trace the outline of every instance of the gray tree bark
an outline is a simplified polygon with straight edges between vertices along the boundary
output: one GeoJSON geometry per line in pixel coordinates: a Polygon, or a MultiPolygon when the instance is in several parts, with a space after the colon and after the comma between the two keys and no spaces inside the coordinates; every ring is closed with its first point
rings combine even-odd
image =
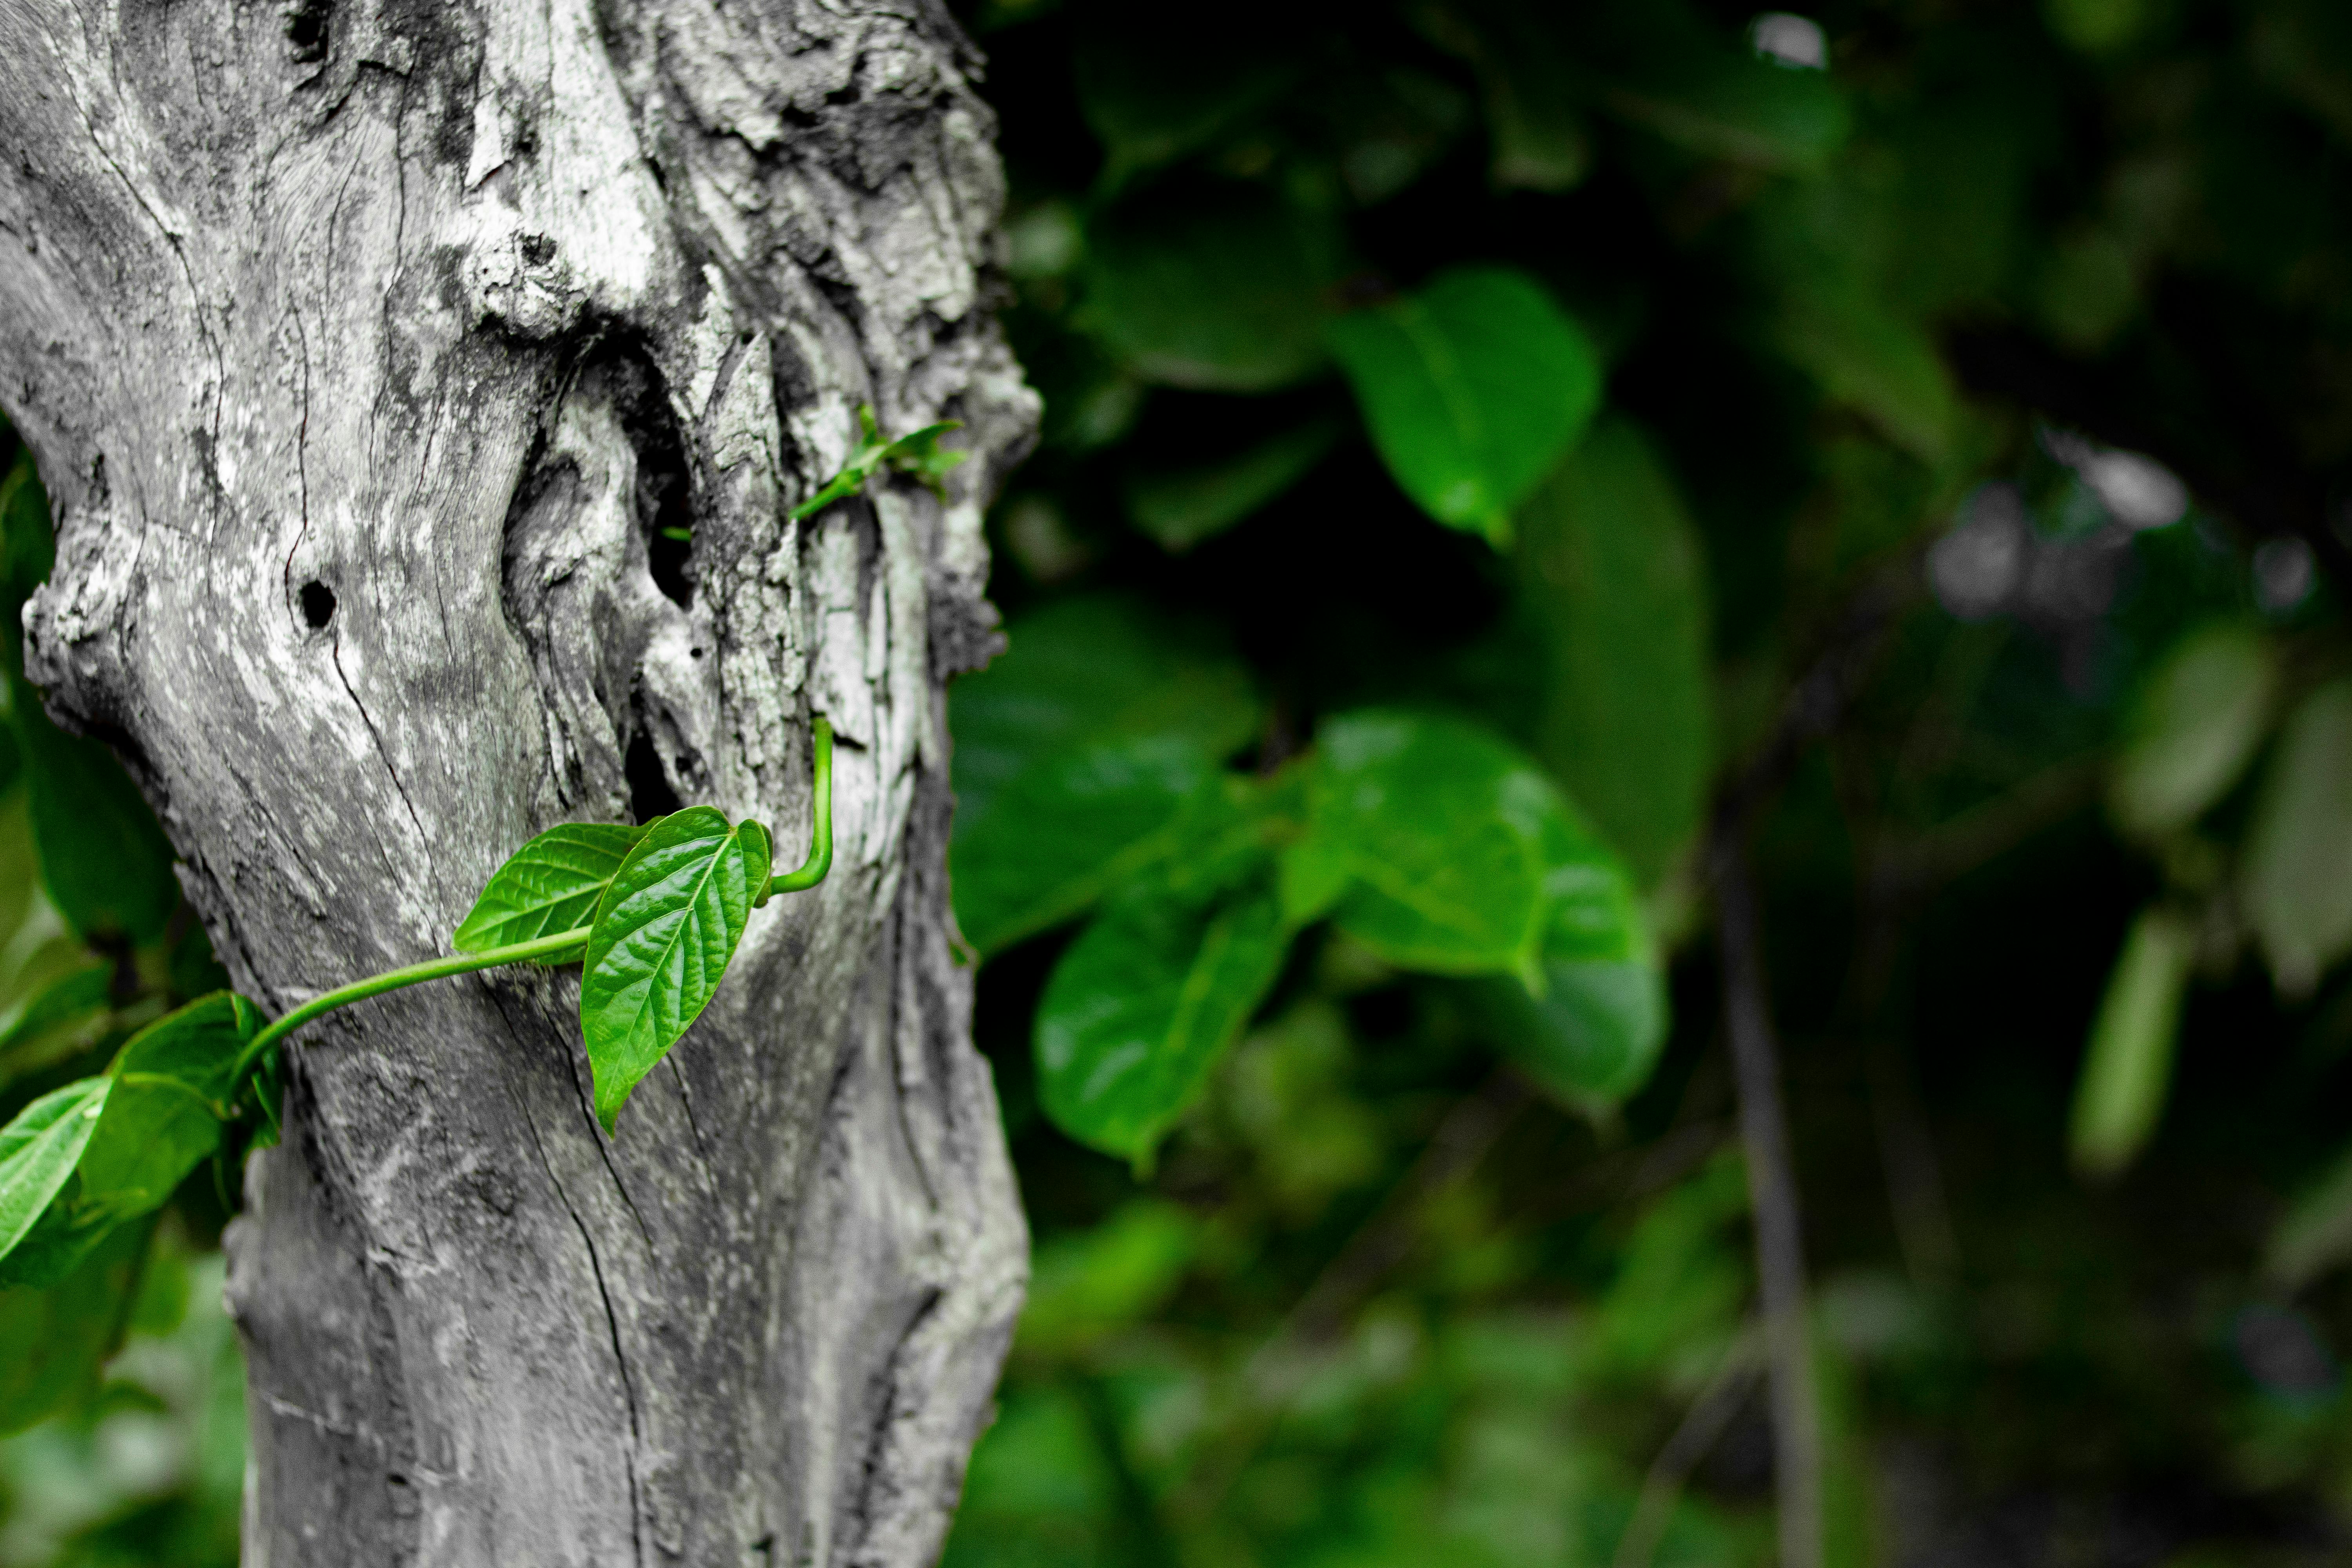
{"type": "Polygon", "coordinates": [[[58,568],[26,614],[27,664],[61,717],[117,744],[184,856],[184,880],[239,986],[271,1007],[439,951],[490,869],[537,829],[705,801],[773,824],[783,864],[807,843],[811,714],[837,727],[837,865],[824,887],[759,911],[719,999],[603,1139],[590,1112],[572,973],[501,972],[399,993],[314,1025],[291,1052],[287,1142],[249,1165],[247,1214],[231,1231],[230,1299],[250,1360],[247,1562],[257,1564],[922,1563],[937,1552],[1021,1298],[1026,1242],[945,906],[946,678],[989,650],[979,510],[1034,425],[1034,405],[990,318],[989,255],[1002,184],[970,47],[933,0],[0,0],[0,402],[31,443],[58,514],[58,568]],[[784,511],[841,465],[866,402],[891,433],[954,416],[972,453],[940,500],[903,480],[798,525],[784,511]]]}

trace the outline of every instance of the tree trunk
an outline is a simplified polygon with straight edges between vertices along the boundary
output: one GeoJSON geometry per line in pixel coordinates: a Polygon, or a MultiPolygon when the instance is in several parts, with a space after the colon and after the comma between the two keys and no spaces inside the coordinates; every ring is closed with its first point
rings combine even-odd
{"type": "Polygon", "coordinates": [[[117,744],[184,857],[184,880],[238,985],[276,1011],[362,974],[439,952],[490,869],[537,829],[706,802],[772,823],[785,866],[808,842],[811,714],[837,727],[837,862],[826,884],[759,911],[718,1000],[603,1138],[591,1113],[572,972],[501,972],[407,991],[330,1016],[290,1051],[286,1142],[250,1163],[228,1289],[249,1360],[248,1563],[922,1563],[937,1552],[1021,1298],[1025,1242],[987,1073],[968,1043],[969,979],[952,956],[942,861],[950,807],[942,682],[992,643],[979,511],[1034,423],[1034,405],[990,318],[989,255],[1002,193],[972,50],[932,0],[0,0],[0,400],[36,451],[60,530],[56,576],[26,612],[27,663],[61,717],[117,744]],[[888,433],[958,417],[973,455],[938,498],[903,479],[796,525],[784,512],[841,466],[869,402],[888,433]]]}

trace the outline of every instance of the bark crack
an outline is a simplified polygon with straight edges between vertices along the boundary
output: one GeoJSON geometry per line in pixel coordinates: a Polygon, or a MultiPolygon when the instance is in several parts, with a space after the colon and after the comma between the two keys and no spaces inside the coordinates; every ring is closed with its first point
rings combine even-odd
{"type": "MultiPolygon", "coordinates": [[[[643,1441],[636,1393],[612,1295],[593,1236],[553,1166],[527,1101],[519,1092],[514,1096],[540,1163],[553,1193],[581,1238],[604,1313],[610,1344],[628,1419],[630,1441],[622,1457],[628,1483],[634,1561],[642,1567],[644,1560],[644,1523],[642,1500],[635,1459],[636,1450],[643,1441]]],[[[520,1049],[524,1044],[500,1002],[496,1004],[507,1028],[510,1044],[520,1049]]]]}
{"type": "Polygon", "coordinates": [[[338,631],[331,648],[331,658],[341,683],[371,735],[385,773],[403,803],[418,836],[420,849],[426,860],[428,875],[433,872],[430,842],[415,807],[394,764],[383,735],[348,678],[341,660],[341,635],[338,631]]]}

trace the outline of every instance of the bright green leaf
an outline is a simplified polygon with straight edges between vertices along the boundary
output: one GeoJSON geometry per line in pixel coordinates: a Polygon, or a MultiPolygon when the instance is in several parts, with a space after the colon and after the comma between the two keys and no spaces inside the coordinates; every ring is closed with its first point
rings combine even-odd
{"type": "Polygon", "coordinates": [[[999,793],[989,814],[953,841],[950,862],[953,900],[959,926],[972,946],[985,955],[1082,911],[1109,890],[1178,848],[1187,805],[1213,787],[1219,769],[1195,742],[1182,737],[1153,736],[1105,742],[1060,753],[1018,776],[999,793]]]}
{"type": "Polygon", "coordinates": [[[2306,995],[2326,970],[2352,948],[2352,681],[2336,681],[2310,693],[2289,718],[2259,790],[2242,855],[2242,902],[2282,993],[2306,995]]]}
{"type": "Polygon", "coordinates": [[[1149,882],[1111,901],[1066,952],[1048,982],[1034,1025],[1041,1100],[1056,1125],[1082,1143],[1130,1159],[1145,1160],[1169,1126],[1192,1104],[1279,973],[1289,934],[1276,897],[1262,880],[1222,895],[1182,896],[1149,882]]]}
{"type": "Polygon", "coordinates": [[[585,952],[581,1003],[583,1027],[594,1085],[596,1115],[609,1133],[627,1096],[685,1032],[713,995],[746,928],[753,897],[753,858],[741,834],[714,807],[694,805],[653,823],[607,885],[597,904],[585,952]]]}
{"type": "Polygon", "coordinates": [[[950,699],[958,839],[979,828],[998,793],[1025,771],[1074,748],[1118,738],[1158,735],[1189,738],[1208,755],[1223,758],[1244,742],[1258,726],[1259,707],[1247,669],[1216,640],[1124,597],[1090,595],[1070,598],[1014,622],[1008,629],[1009,648],[983,670],[959,679],[950,699]]]}
{"type": "Polygon", "coordinates": [[[1601,400],[1601,362],[1589,338],[1534,279],[1506,268],[1465,268],[1443,274],[1424,290],[1332,322],[1330,336],[1384,463],[1401,488],[1431,516],[1450,526],[1483,532],[1498,545],[1509,541],[1509,514],[1580,433],[1601,400]]]}
{"type": "MultiPolygon", "coordinates": [[[[1390,963],[1440,973],[1529,973],[1551,909],[1546,885],[1551,847],[1568,811],[1555,785],[1531,763],[1485,731],[1452,719],[1370,711],[1327,723],[1319,736],[1311,830],[1296,855],[1344,859],[1349,881],[1334,910],[1338,925],[1390,963]]],[[[1310,880],[1327,891],[1332,876],[1326,868],[1310,880]]]]}
{"type": "Polygon", "coordinates": [[[118,1054],[104,1081],[112,1085],[78,1162],[75,1178],[0,1266],[0,1283],[47,1286],[63,1279],[121,1226],[160,1207],[196,1165],[218,1148],[224,1123],[230,1118],[233,1072],[246,1043],[262,1024],[259,1014],[246,999],[224,992],[190,1004],[140,1030],[118,1054]]]}
{"type": "Polygon", "coordinates": [[[1294,206],[1266,186],[1223,184],[1175,190],[1155,187],[1148,198],[1127,200],[1097,219],[1089,232],[1085,320],[1096,335],[1144,379],[1197,390],[1260,392],[1297,382],[1323,363],[1322,326],[1329,312],[1328,291],[1340,275],[1341,235],[1329,216],[1294,206]]]}
{"type": "Polygon", "coordinates": [[[97,1125],[114,1081],[109,1077],[79,1079],[32,1102],[0,1131],[0,1258],[4,1258],[26,1238],[70,1177],[97,1125]]]}
{"type": "Polygon", "coordinates": [[[530,839],[493,874],[451,941],[459,952],[478,952],[587,926],[604,889],[646,830],[641,826],[568,822],[552,827],[530,839]]]}
{"type": "Polygon", "coordinates": [[[2110,782],[2109,805],[2118,823],[2128,833],[2148,839],[2187,826],[2211,807],[2233,786],[2254,754],[2270,721],[2277,679],[2276,663],[2269,642],[2252,627],[2229,623],[2205,627],[2182,638],[2150,674],[2128,710],[2110,782]]]}
{"type": "Polygon", "coordinates": [[[51,723],[32,687],[18,683],[14,693],[14,722],[28,777],[31,825],[44,886],[57,908],[79,933],[121,935],[143,943],[160,936],[180,896],[170,845],[150,809],[113,753],[97,741],[67,733],[51,723]]]}
{"type": "Polygon", "coordinates": [[[1520,591],[1549,654],[1538,753],[1626,858],[1644,886],[1656,884],[1702,823],[1712,765],[1712,711],[1706,583],[1699,545],[1671,473],[1648,439],[1629,422],[1607,418],[1559,466],[1517,513],[1520,591]]]}
{"type": "Polygon", "coordinates": [[[1137,526],[1171,553],[1182,552],[1239,523],[1288,490],[1318,465],[1337,439],[1337,427],[1328,421],[1318,421],[1275,437],[1222,462],[1181,470],[1136,476],[1126,486],[1127,507],[1137,526]]]}
{"type": "Polygon", "coordinates": [[[2168,1093],[2181,1005],[2195,952],[2195,928],[2176,911],[2153,906],[2137,919],[2116,963],[2094,1026],[2073,1109],[2070,1144],[2074,1168],[2090,1177],[2106,1178],[2118,1173],[2135,1159],[2158,1123],[2168,1093]]]}

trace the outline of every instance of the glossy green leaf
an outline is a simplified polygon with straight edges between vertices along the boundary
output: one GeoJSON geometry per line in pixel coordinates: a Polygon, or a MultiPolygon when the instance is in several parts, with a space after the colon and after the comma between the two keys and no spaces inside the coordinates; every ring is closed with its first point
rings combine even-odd
{"type": "Polygon", "coordinates": [[[20,1430],[99,1389],[103,1364],[121,1342],[152,1226],[138,1225],[121,1227],[68,1275],[50,1286],[0,1288],[0,1435],[20,1430]]]}
{"type": "Polygon", "coordinates": [[[1318,737],[1310,832],[1292,856],[1320,864],[1308,881],[1328,896],[1341,864],[1347,877],[1333,910],[1338,925],[1389,963],[1436,973],[1531,973],[1551,910],[1551,854],[1570,816],[1555,785],[1525,757],[1480,729],[1444,717],[1369,711],[1327,723],[1318,737]]]}
{"type": "Polygon", "coordinates": [[[1048,981],[1037,1015],[1034,1040],[1042,1103],[1055,1123],[1075,1139],[1105,1152],[1138,1160],[1148,1158],[1161,1135],[1192,1103],[1279,974],[1290,934],[1273,890],[1261,879],[1231,892],[1185,897],[1147,882],[1109,903],[1064,954],[1048,981]]]}
{"type": "Polygon", "coordinates": [[[190,1004],[142,1028],[121,1048],[104,1080],[111,1086],[68,1184],[14,1251],[0,1258],[0,1284],[47,1286],[68,1276],[119,1229],[160,1207],[195,1167],[219,1146],[224,1123],[231,1118],[232,1076],[243,1048],[263,1020],[247,1000],[224,992],[190,1004]]]}
{"type": "Polygon", "coordinates": [[[954,840],[950,861],[956,919],[967,941],[984,955],[1076,914],[1182,844],[1186,807],[1214,787],[1219,769],[1195,742],[1182,737],[1155,736],[1103,742],[1058,754],[1015,778],[999,794],[990,813],[954,840]]]}
{"type": "Polygon", "coordinates": [[[680,1037],[713,995],[747,926],[758,873],[764,887],[766,866],[753,863],[759,851],[714,807],[694,805],[652,823],[604,889],[595,910],[584,957],[581,1012],[599,1121],[610,1133],[630,1092],[680,1037]]]}
{"type": "Polygon", "coordinates": [[[232,1077],[245,1046],[264,1022],[251,1002],[231,993],[218,993],[186,1005],[133,1035],[109,1070],[114,1085],[80,1164],[80,1204],[103,1204],[120,1218],[160,1205],[194,1166],[218,1145],[222,1123],[231,1117],[232,1077]]]}
{"type": "Polygon", "coordinates": [[[5,1258],[22,1243],[69,1179],[91,1137],[114,1082],[110,1077],[79,1079],[31,1102],[0,1131],[0,1258],[5,1258]]]}
{"type": "Polygon", "coordinates": [[[1142,474],[1129,480],[1126,488],[1127,505],[1136,526],[1172,553],[1181,553],[1239,523],[1291,489],[1320,462],[1337,439],[1337,426],[1327,421],[1318,421],[1276,436],[1227,460],[1177,471],[1142,474]]]}
{"type": "Polygon", "coordinates": [[[1517,512],[1521,597],[1549,655],[1537,743],[1538,754],[1647,886],[1657,883],[1702,825],[1713,761],[1713,713],[1705,567],[1695,531],[1669,469],[1650,441],[1630,422],[1605,418],[1517,512]]]}
{"type": "Polygon", "coordinates": [[[2282,993],[2306,995],[2326,970],[2352,949],[2352,681],[2338,680],[2310,693],[2290,716],[2260,786],[2242,855],[2242,904],[2282,993]]]}
{"type": "Polygon", "coordinates": [[[2171,910],[2152,906],[2136,920],[2112,974],[2094,1026],[2074,1105],[2069,1144],[2075,1169],[2096,1179],[2113,1176],[2135,1160],[2160,1120],[2168,1089],[2181,1005],[2195,953],[2196,931],[2189,922],[2171,910]]]}
{"type": "Polygon", "coordinates": [[[160,936],[181,894],[173,868],[173,851],[152,813],[112,752],[96,741],[67,733],[49,721],[34,689],[19,683],[14,692],[14,724],[26,769],[32,831],[44,886],[56,907],[80,935],[113,935],[145,943],[160,936]]]}
{"type": "Polygon", "coordinates": [[[1858,410],[1890,438],[1927,463],[1940,462],[1951,449],[1958,414],[1958,395],[1936,343],[1924,328],[1895,314],[1857,284],[1822,277],[1803,279],[1786,296],[1776,329],[1776,342],[1790,360],[1812,376],[1828,398],[1858,410]]]}
{"type": "Polygon", "coordinates": [[[1540,838],[1544,920],[1537,963],[1527,974],[1485,978],[1469,983],[1472,995],[1503,1053],[1563,1100],[1594,1112],[1616,1104],[1645,1083],[1663,1049],[1671,1016],[1665,977],[1632,880],[1612,853],[1573,815],[1563,808],[1546,816],[1540,838]]]}
{"type": "Polygon", "coordinates": [[[2208,626],[2183,637],[2152,672],[2133,700],[2117,748],[2109,789],[2109,807],[2124,831],[2148,839],[2188,826],[2221,800],[2243,773],[2268,728],[2277,680],[2276,661],[2269,641],[2251,626],[2225,624],[2208,626]]]}
{"type": "Polygon", "coordinates": [[[1292,205],[1268,186],[1221,184],[1155,189],[1103,213],[1089,229],[1084,314],[1091,331],[1143,379],[1196,390],[1262,392],[1299,381],[1323,363],[1322,327],[1330,311],[1328,296],[1341,271],[1342,239],[1336,222],[1325,213],[1292,205]]]}
{"type": "Polygon", "coordinates": [[[451,941],[456,952],[477,952],[588,926],[604,889],[646,830],[641,826],[567,822],[532,837],[493,874],[451,941]]]}
{"type": "Polygon", "coordinates": [[[1007,649],[983,670],[959,679],[950,697],[958,839],[979,828],[999,792],[1024,773],[1075,748],[1119,738],[1161,735],[1190,739],[1210,756],[1223,758],[1243,744],[1257,728],[1260,709],[1247,670],[1222,643],[1192,627],[1172,622],[1137,601],[1107,595],[1071,597],[1010,625],[1007,649]]]}
{"type": "Polygon", "coordinates": [[[1431,516],[1450,526],[1483,532],[1499,546],[1510,538],[1509,514],[1578,437],[1600,403],[1601,364],[1589,338],[1533,279],[1506,268],[1465,268],[1443,274],[1423,291],[1333,321],[1329,334],[1384,463],[1400,487],[1431,516]]]}

